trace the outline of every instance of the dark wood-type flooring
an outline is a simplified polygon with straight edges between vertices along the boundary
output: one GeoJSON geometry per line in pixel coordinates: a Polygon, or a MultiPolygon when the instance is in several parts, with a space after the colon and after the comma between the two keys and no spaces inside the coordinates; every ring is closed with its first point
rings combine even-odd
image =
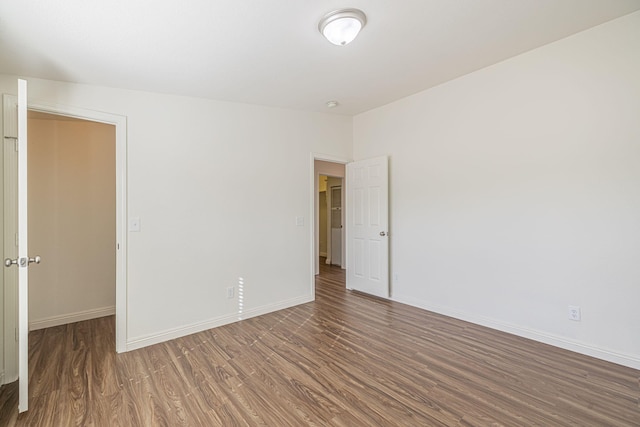
{"type": "Polygon", "coordinates": [[[16,382],[0,390],[0,425],[39,426],[278,426],[546,426],[640,426],[640,371],[631,369],[403,305],[344,290],[343,271],[323,264],[321,276],[316,280],[317,301],[127,353],[115,354],[114,317],[108,317],[31,332],[30,337],[30,411],[17,416],[16,382]]]}

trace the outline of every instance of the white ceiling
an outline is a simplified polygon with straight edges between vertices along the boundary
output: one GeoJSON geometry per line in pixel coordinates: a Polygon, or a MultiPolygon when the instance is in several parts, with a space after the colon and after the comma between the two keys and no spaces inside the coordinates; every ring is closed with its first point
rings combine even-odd
{"type": "Polygon", "coordinates": [[[96,85],[160,92],[305,110],[351,115],[374,108],[575,33],[640,9],[640,0],[222,0],[1,0],[0,5],[0,73],[96,85]],[[335,46],[323,39],[317,28],[319,19],[328,11],[346,7],[361,8],[367,15],[368,23],[356,40],[346,47],[335,46]],[[325,105],[328,100],[339,100],[340,106],[329,111],[325,105]]]}

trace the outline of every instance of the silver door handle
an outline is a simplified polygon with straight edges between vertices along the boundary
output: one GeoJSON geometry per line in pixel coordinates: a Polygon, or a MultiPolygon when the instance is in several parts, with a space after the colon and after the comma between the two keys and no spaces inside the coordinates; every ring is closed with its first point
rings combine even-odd
{"type": "Polygon", "coordinates": [[[27,258],[19,258],[15,259],[7,258],[4,260],[4,264],[6,267],[10,267],[12,265],[17,265],[20,263],[21,266],[26,266],[26,264],[34,263],[38,264],[42,261],[40,256],[36,256],[33,258],[28,258],[28,263],[26,262],[27,258]]]}
{"type": "Polygon", "coordinates": [[[386,235],[385,231],[381,231],[379,234],[381,235],[379,236],[385,237],[383,236],[387,236],[386,235]]]}

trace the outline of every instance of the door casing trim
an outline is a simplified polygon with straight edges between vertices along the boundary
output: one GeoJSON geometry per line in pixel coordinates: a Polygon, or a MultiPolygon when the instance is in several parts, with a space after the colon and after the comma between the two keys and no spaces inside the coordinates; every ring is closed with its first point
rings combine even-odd
{"type": "Polygon", "coordinates": [[[115,309],[116,315],[116,351],[119,353],[127,351],[127,305],[128,300],[127,271],[127,187],[127,117],[120,115],[87,109],[63,105],[53,104],[28,100],[28,110],[71,117],[96,122],[115,125],[115,142],[116,156],[115,160],[116,188],[116,248],[113,248],[116,252],[116,305],[115,309]]]}

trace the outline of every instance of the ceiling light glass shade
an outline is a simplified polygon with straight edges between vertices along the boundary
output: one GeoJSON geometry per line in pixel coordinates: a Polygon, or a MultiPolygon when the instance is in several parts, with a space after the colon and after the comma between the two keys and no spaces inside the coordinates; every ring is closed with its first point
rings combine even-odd
{"type": "Polygon", "coordinates": [[[342,9],[331,12],[324,16],[320,22],[318,27],[320,31],[328,41],[334,44],[343,46],[354,40],[360,31],[366,25],[366,15],[361,11],[357,9],[342,9]]]}

